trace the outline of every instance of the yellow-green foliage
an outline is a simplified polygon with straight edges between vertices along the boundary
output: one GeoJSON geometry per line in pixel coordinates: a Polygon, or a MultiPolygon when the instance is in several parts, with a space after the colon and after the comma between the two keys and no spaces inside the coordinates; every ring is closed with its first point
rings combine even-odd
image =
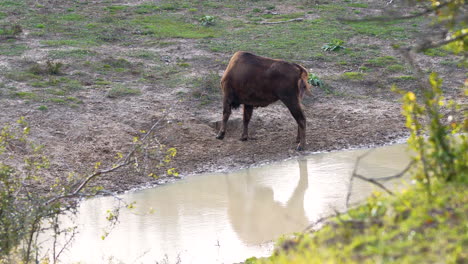
{"type": "Polygon", "coordinates": [[[350,211],[346,214],[334,219],[327,225],[316,233],[308,233],[290,240],[280,241],[277,252],[272,256],[265,259],[249,259],[245,263],[273,263],[296,264],[329,263],[466,263],[468,256],[466,249],[468,242],[468,232],[466,224],[466,216],[468,212],[468,190],[465,186],[457,184],[435,184],[434,188],[438,194],[432,201],[428,201],[424,194],[425,190],[420,185],[393,197],[380,197],[376,195],[370,198],[367,204],[350,211]]]}

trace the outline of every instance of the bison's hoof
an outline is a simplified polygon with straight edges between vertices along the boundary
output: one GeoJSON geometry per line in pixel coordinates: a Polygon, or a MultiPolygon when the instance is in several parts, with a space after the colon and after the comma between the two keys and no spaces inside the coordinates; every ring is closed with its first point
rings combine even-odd
{"type": "Polygon", "coordinates": [[[247,141],[248,139],[248,137],[246,136],[242,136],[240,139],[240,141],[247,141]]]}
{"type": "Polygon", "coordinates": [[[220,132],[216,137],[217,139],[222,140],[224,139],[225,133],[220,132]]]}
{"type": "Polygon", "coordinates": [[[296,149],[298,151],[303,151],[304,149],[305,148],[300,145],[298,145],[296,149]]]}

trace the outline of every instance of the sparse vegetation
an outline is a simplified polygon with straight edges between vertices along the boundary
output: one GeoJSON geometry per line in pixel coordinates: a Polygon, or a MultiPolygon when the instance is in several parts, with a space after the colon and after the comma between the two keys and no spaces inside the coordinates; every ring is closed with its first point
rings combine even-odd
{"type": "Polygon", "coordinates": [[[14,38],[23,32],[21,25],[17,24],[13,24],[15,25],[8,25],[0,26],[0,37],[9,38],[14,38]]]}
{"type": "Polygon", "coordinates": [[[193,97],[199,100],[202,105],[212,103],[215,99],[220,98],[221,93],[220,92],[220,77],[216,72],[211,72],[201,77],[197,78],[193,81],[194,85],[192,93],[193,97]]]}
{"type": "Polygon", "coordinates": [[[140,89],[130,88],[122,85],[116,84],[108,91],[107,96],[107,97],[112,98],[116,98],[120,97],[129,96],[140,95],[141,93],[140,89]]]}
{"type": "Polygon", "coordinates": [[[342,78],[344,79],[355,80],[363,80],[365,76],[365,73],[357,72],[346,72],[342,74],[342,78]]]}

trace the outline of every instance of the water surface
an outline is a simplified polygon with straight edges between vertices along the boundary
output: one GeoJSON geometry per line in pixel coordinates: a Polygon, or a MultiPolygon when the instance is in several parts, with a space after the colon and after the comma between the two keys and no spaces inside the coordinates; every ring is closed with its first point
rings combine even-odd
{"type": "MultiPolygon", "coordinates": [[[[346,209],[346,197],[350,176],[355,166],[356,158],[364,154],[368,150],[352,150],[317,154],[254,168],[244,169],[229,173],[216,173],[193,176],[165,186],[128,193],[120,196],[124,201],[136,202],[135,209],[122,211],[119,216],[120,224],[116,226],[105,240],[100,239],[107,224],[106,211],[111,209],[115,200],[109,197],[87,200],[81,204],[76,221],[79,233],[70,249],[62,259],[68,262],[93,263],[152,263],[164,263],[164,259],[171,263],[176,263],[179,259],[183,264],[192,263],[233,263],[242,261],[251,256],[265,256],[271,253],[273,246],[271,241],[282,235],[300,231],[319,218],[346,209]],[[152,207],[155,213],[148,213],[152,207]]],[[[396,174],[406,167],[409,161],[402,145],[394,145],[376,149],[362,160],[358,168],[358,173],[368,177],[381,177],[396,174]]],[[[351,203],[357,203],[368,197],[375,188],[368,183],[354,179],[351,199],[351,203]]],[[[395,181],[385,184],[390,187],[402,181],[395,181]]]]}

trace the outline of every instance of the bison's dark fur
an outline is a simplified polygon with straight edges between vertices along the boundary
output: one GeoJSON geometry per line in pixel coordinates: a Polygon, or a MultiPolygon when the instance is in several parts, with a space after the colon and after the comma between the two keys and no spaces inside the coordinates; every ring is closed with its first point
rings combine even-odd
{"type": "Polygon", "coordinates": [[[242,104],[244,105],[243,120],[244,127],[241,140],[248,140],[248,124],[251,118],[254,107],[264,107],[278,100],[282,101],[290,111],[298,124],[297,142],[299,143],[297,150],[304,150],[306,142],[305,137],[306,125],[306,121],[301,102],[305,93],[310,94],[310,86],[307,81],[308,79],[308,74],[305,68],[297,64],[284,61],[257,56],[253,54],[245,52],[236,52],[232,57],[222,78],[221,83],[223,95],[223,118],[220,130],[217,136],[218,139],[223,139],[225,135],[226,125],[230,115],[232,108],[237,108],[242,104]]]}

